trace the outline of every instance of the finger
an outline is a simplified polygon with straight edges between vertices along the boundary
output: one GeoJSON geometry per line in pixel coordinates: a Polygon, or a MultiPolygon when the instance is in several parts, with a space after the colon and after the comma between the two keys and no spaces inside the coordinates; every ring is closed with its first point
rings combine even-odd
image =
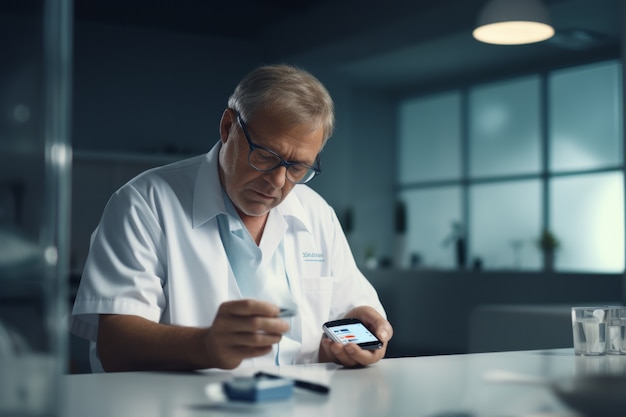
{"type": "Polygon", "coordinates": [[[233,354],[243,359],[253,357],[257,357],[262,356],[267,354],[272,351],[272,346],[266,347],[237,346],[232,349],[233,354]]]}
{"type": "Polygon", "coordinates": [[[347,367],[351,367],[356,366],[361,364],[353,358],[347,353],[346,348],[347,345],[345,345],[336,342],[332,342],[330,346],[330,350],[335,359],[334,361],[347,367]]]}
{"type": "Polygon", "coordinates": [[[384,357],[386,349],[385,347],[378,349],[373,350],[363,349],[355,343],[349,343],[344,346],[343,351],[346,357],[341,356],[343,363],[354,363],[362,366],[366,366],[377,362],[384,357]]]}
{"type": "Polygon", "coordinates": [[[251,317],[243,317],[238,319],[232,320],[232,325],[240,330],[245,332],[262,333],[277,334],[281,335],[289,331],[290,326],[288,322],[282,319],[255,316],[251,317]]]}
{"type": "Polygon", "coordinates": [[[355,352],[348,351],[348,353],[352,358],[358,362],[363,365],[367,365],[372,364],[377,362],[385,356],[386,348],[385,346],[381,347],[381,348],[373,350],[360,349],[355,352]]]}
{"type": "Polygon", "coordinates": [[[360,319],[381,341],[385,342],[389,341],[393,335],[393,329],[390,323],[374,309],[368,306],[362,306],[354,309],[347,315],[360,319]]]}
{"type": "Polygon", "coordinates": [[[231,335],[228,341],[228,344],[234,347],[270,347],[275,344],[280,342],[282,335],[278,334],[256,333],[235,333],[231,335]]]}
{"type": "Polygon", "coordinates": [[[282,334],[288,331],[290,327],[288,322],[284,319],[261,316],[245,316],[226,314],[219,314],[214,321],[213,327],[221,334],[227,333],[250,332],[264,332],[269,333],[282,334]]]}
{"type": "Polygon", "coordinates": [[[261,316],[274,317],[278,316],[280,309],[279,307],[271,303],[254,299],[244,299],[242,300],[237,300],[225,302],[220,306],[220,312],[236,316],[261,316]]]}
{"type": "Polygon", "coordinates": [[[374,324],[373,329],[374,327],[374,333],[381,341],[385,343],[389,341],[393,336],[393,328],[390,323],[386,320],[383,319],[374,324]]]}
{"type": "Polygon", "coordinates": [[[366,323],[366,325],[381,341],[385,342],[389,341],[393,335],[393,329],[390,323],[385,319],[380,317],[366,323]]]}

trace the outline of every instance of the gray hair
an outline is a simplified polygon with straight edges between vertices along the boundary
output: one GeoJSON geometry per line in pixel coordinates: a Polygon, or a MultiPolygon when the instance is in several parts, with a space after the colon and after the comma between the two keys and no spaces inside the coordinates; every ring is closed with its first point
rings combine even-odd
{"type": "Polygon", "coordinates": [[[323,126],[324,130],[323,146],[333,133],[335,121],[333,100],[327,90],[319,80],[307,71],[293,66],[283,64],[263,66],[255,69],[242,79],[228,101],[228,107],[240,113],[244,120],[250,120],[258,110],[270,107],[289,118],[289,122],[294,124],[305,123],[312,123],[323,126]]]}

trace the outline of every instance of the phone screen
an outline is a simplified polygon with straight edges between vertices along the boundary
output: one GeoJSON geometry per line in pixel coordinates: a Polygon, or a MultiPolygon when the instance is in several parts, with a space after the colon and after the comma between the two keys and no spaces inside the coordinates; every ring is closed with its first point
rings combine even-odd
{"type": "Polygon", "coordinates": [[[336,341],[344,344],[351,343],[355,343],[366,349],[376,349],[381,347],[382,343],[360,322],[347,322],[341,323],[340,320],[337,324],[329,323],[325,326],[327,333],[336,341]]]}

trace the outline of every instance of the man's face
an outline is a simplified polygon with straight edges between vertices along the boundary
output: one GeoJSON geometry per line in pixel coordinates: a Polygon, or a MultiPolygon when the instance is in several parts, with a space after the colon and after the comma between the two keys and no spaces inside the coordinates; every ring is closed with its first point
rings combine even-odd
{"type": "MultiPolygon", "coordinates": [[[[285,178],[286,168],[281,166],[270,172],[260,172],[251,167],[248,162],[249,146],[243,131],[237,121],[237,114],[228,108],[223,114],[220,126],[222,145],[220,156],[220,179],[234,205],[243,219],[247,216],[264,216],[274,207],[281,203],[295,185],[285,178]]],[[[269,149],[277,153],[286,161],[297,162],[312,166],[322,146],[323,136],[323,126],[313,127],[309,124],[289,125],[279,114],[268,109],[258,111],[255,117],[245,121],[251,141],[255,144],[269,149]]]]}

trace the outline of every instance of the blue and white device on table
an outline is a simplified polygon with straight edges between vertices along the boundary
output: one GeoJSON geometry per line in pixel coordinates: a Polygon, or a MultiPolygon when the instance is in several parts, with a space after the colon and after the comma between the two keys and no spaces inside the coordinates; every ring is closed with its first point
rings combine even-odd
{"type": "Polygon", "coordinates": [[[259,376],[253,377],[236,377],[223,383],[223,390],[230,401],[259,402],[282,400],[291,398],[293,394],[294,384],[293,379],[259,376]]]}
{"type": "Polygon", "coordinates": [[[372,350],[380,349],[384,344],[359,320],[354,318],[347,318],[324,323],[323,329],[327,336],[336,342],[344,344],[351,343],[355,343],[363,349],[372,350]]]}

